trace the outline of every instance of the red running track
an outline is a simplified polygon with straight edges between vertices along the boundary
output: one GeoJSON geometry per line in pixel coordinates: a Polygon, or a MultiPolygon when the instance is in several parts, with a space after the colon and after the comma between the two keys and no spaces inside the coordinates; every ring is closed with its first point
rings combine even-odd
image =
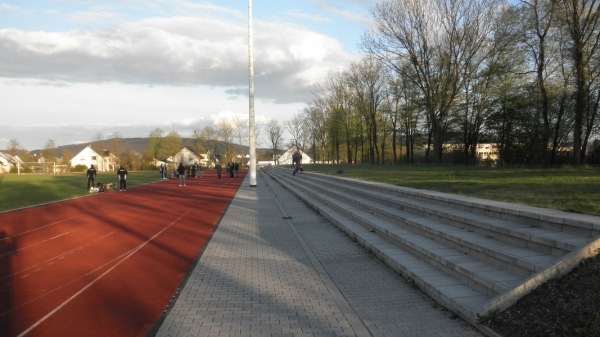
{"type": "Polygon", "coordinates": [[[240,178],[217,179],[215,174],[206,173],[203,178],[188,179],[187,186],[179,187],[177,181],[171,180],[131,188],[124,192],[114,191],[38,207],[0,214],[0,337],[25,336],[31,337],[44,336],[79,337],[107,336],[116,337],[148,335],[193,264],[235,195],[246,173],[241,171],[240,178]]]}

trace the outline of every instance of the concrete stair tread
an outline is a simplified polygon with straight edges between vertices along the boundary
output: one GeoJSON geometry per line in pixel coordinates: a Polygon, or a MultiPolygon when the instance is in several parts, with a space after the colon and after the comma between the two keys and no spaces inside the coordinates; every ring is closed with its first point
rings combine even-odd
{"type": "MultiPolygon", "coordinates": [[[[464,275],[488,290],[485,291],[492,295],[507,290],[502,283],[495,283],[495,279],[488,279],[482,275],[479,275],[477,269],[469,269],[473,266],[481,266],[473,262],[480,262],[480,261],[457,250],[446,246],[440,243],[404,228],[394,227],[388,233],[404,246],[419,253],[422,256],[435,262],[440,265],[447,265],[447,269],[449,273],[454,273],[464,275]],[[467,262],[462,265],[456,265],[449,258],[452,256],[458,256],[463,258],[467,262]]],[[[304,193],[304,198],[311,198],[313,203],[322,203],[322,206],[318,207],[324,210],[330,218],[343,217],[345,220],[336,220],[347,226],[351,221],[355,221],[359,218],[365,219],[374,218],[368,224],[372,226],[377,226],[375,222],[381,221],[368,212],[357,209],[349,210],[350,206],[330,198],[320,201],[304,193]]],[[[502,271],[500,268],[490,265],[487,270],[491,269],[501,273],[502,271]]],[[[298,193],[301,188],[295,188],[298,193]]],[[[385,223],[381,223],[383,226],[388,225],[385,223]]]]}
{"type": "MultiPolygon", "coordinates": [[[[376,195],[381,199],[393,204],[411,205],[411,207],[435,214],[442,214],[455,220],[469,221],[489,230],[498,230],[507,232],[514,231],[518,235],[520,231],[525,238],[530,239],[537,235],[544,237],[549,233],[555,233],[556,231],[546,229],[542,227],[532,227],[506,220],[475,213],[468,213],[462,210],[446,206],[435,204],[427,204],[427,207],[423,207],[420,203],[410,199],[406,196],[390,195],[389,193],[374,191],[371,194],[376,195]]],[[[553,241],[560,245],[561,243],[570,251],[583,242],[581,236],[571,233],[565,232],[561,232],[563,235],[559,237],[552,237],[553,241]]],[[[356,193],[365,193],[365,192],[353,187],[347,187],[356,193]]]]}
{"type": "MultiPolygon", "coordinates": [[[[499,253],[490,252],[509,252],[504,259],[508,262],[514,263],[522,267],[532,271],[539,271],[545,269],[550,264],[555,262],[556,258],[527,248],[519,247],[490,238],[478,233],[472,232],[439,222],[432,219],[394,209],[389,212],[394,212],[398,217],[413,224],[418,224],[424,227],[437,231],[436,235],[445,237],[466,246],[493,254],[496,258],[500,258],[499,253]],[[516,260],[520,260],[519,264],[516,260]]],[[[421,235],[414,236],[411,230],[398,231],[399,228],[388,222],[380,220],[376,215],[369,212],[349,208],[352,207],[346,203],[341,203],[339,208],[345,208],[347,213],[359,214],[372,226],[377,227],[385,232],[394,233],[398,236],[413,240],[417,240],[421,235]]],[[[373,203],[372,207],[383,208],[381,207],[391,208],[384,206],[379,206],[373,203]]],[[[333,200],[330,200],[331,203],[337,203],[333,200]]],[[[367,205],[375,202],[366,202],[367,205]]]]}
{"type": "Polygon", "coordinates": [[[292,179],[290,170],[274,167],[266,170],[268,175],[301,198],[362,246],[412,282],[439,303],[475,324],[477,316],[509,305],[538,285],[573,268],[583,257],[600,248],[600,234],[595,237],[586,236],[599,228],[600,218],[578,217],[540,209],[539,215],[534,208],[490,201],[376,183],[365,183],[350,179],[310,173],[292,179]]]}
{"type": "MultiPolygon", "coordinates": [[[[456,195],[440,192],[430,191],[366,181],[342,177],[335,177],[339,181],[345,181],[346,185],[354,186],[356,182],[360,182],[362,189],[371,189],[386,196],[393,195],[409,200],[413,200],[417,195],[421,197],[425,196],[426,200],[434,200],[440,204],[448,205],[450,206],[441,206],[458,210],[458,205],[475,209],[467,212],[472,214],[491,213],[500,213],[514,216],[515,215],[533,220],[539,220],[557,224],[562,224],[568,226],[596,232],[596,234],[589,235],[589,237],[596,237],[600,236],[600,217],[584,214],[566,213],[558,210],[521,205],[485,199],[479,199],[460,195],[456,195]]],[[[326,175],[318,175],[317,179],[326,182],[326,175]]]]}

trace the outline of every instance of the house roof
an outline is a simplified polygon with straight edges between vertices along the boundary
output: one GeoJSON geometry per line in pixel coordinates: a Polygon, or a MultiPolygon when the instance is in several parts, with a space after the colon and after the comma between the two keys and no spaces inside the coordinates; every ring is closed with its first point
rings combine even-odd
{"type": "Polygon", "coordinates": [[[0,152],[0,157],[6,160],[7,162],[12,164],[23,163],[23,162],[19,157],[18,155],[13,156],[9,154],[2,152],[0,152]]]}
{"type": "Polygon", "coordinates": [[[292,161],[292,157],[295,152],[298,151],[301,153],[302,157],[302,161],[303,163],[312,162],[312,158],[302,151],[295,146],[293,146],[287,151],[279,157],[278,162],[281,163],[291,163],[292,161]]]}

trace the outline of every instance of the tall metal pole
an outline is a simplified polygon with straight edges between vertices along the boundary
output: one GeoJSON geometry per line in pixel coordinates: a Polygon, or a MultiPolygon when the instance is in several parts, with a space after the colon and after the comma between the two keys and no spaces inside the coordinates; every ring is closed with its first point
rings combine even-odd
{"type": "Polygon", "coordinates": [[[256,170],[256,149],[255,126],[254,92],[253,47],[252,22],[252,0],[248,0],[248,26],[249,42],[248,46],[249,54],[249,136],[250,176],[250,187],[257,187],[256,170]]]}

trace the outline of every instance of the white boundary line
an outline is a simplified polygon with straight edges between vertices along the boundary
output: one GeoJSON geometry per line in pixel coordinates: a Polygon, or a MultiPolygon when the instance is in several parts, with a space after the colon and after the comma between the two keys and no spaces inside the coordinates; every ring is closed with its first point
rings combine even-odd
{"type": "Polygon", "coordinates": [[[150,238],[143,243],[127,254],[118,262],[84,287],[61,304],[47,314],[20,334],[17,337],[21,337],[25,336],[34,329],[56,313],[73,300],[83,293],[101,279],[116,268],[118,266],[129,258],[153,240],[162,233],[172,226],[182,218],[190,212],[187,211],[167,226],[150,238]]]}
{"type": "Polygon", "coordinates": [[[0,242],[6,240],[20,236],[46,228],[52,226],[68,221],[72,220],[78,217],[79,216],[74,216],[76,217],[72,217],[68,218],[45,225],[38,227],[10,236],[0,239],[0,242]]]}

